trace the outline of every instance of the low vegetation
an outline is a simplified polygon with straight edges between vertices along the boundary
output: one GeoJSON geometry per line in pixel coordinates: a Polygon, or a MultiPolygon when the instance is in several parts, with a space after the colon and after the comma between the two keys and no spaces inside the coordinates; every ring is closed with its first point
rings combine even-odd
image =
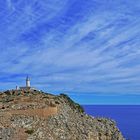
{"type": "Polygon", "coordinates": [[[30,134],[30,135],[34,133],[34,130],[33,129],[29,129],[25,131],[25,133],[30,134]]]}
{"type": "Polygon", "coordinates": [[[84,111],[83,107],[79,105],[79,104],[74,102],[70,97],[65,94],[60,94],[60,96],[66,99],[71,107],[74,109],[78,110],[78,112],[83,113],[84,111]]]}

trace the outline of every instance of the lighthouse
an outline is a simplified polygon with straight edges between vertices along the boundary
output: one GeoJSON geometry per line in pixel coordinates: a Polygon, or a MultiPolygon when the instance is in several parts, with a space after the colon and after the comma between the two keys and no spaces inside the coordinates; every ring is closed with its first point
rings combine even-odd
{"type": "Polygon", "coordinates": [[[27,75],[26,80],[26,87],[29,88],[30,88],[30,79],[27,75]]]}
{"type": "MultiPolygon", "coordinates": [[[[19,87],[20,90],[35,90],[37,88],[31,87],[29,75],[28,77],[27,75],[26,80],[26,85],[27,86],[19,87]]],[[[18,89],[17,87],[16,89],[18,89]]]]}

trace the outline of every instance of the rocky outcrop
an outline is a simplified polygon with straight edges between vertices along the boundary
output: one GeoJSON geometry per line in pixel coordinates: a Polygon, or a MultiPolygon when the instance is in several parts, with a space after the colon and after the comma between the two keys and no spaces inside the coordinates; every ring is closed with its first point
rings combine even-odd
{"type": "Polygon", "coordinates": [[[68,96],[64,94],[60,94],[59,96],[55,96],[51,94],[45,93],[41,91],[30,90],[26,91],[20,90],[10,90],[0,94],[0,139],[5,140],[124,140],[123,136],[117,127],[114,121],[104,118],[94,118],[86,114],[83,109],[80,105],[72,101],[68,96]]]}

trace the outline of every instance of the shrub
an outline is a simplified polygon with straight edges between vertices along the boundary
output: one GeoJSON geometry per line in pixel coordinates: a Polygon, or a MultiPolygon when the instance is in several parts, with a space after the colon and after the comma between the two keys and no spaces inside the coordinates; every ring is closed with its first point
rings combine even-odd
{"type": "Polygon", "coordinates": [[[84,113],[84,111],[83,107],[79,105],[79,104],[74,102],[70,97],[65,94],[60,94],[60,96],[66,99],[71,107],[74,109],[77,109],[80,113],[84,113]]]}
{"type": "Polygon", "coordinates": [[[25,131],[25,133],[30,134],[30,135],[34,133],[34,130],[30,129],[29,129],[25,131]]]}

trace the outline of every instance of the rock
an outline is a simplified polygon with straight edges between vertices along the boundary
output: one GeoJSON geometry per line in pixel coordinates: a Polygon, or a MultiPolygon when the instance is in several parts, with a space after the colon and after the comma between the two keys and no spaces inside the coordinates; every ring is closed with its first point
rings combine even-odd
{"type": "Polygon", "coordinates": [[[0,139],[5,140],[12,140],[10,139],[18,140],[22,137],[23,139],[32,140],[124,140],[123,136],[117,127],[114,121],[106,118],[95,118],[90,116],[86,114],[81,106],[73,101],[65,94],[61,94],[57,96],[40,91],[34,90],[36,91],[16,91],[12,90],[12,91],[9,90],[0,94],[0,101],[2,101],[0,105],[5,108],[0,110],[0,139]],[[27,94],[23,94],[23,92],[26,93],[27,94]]]}

